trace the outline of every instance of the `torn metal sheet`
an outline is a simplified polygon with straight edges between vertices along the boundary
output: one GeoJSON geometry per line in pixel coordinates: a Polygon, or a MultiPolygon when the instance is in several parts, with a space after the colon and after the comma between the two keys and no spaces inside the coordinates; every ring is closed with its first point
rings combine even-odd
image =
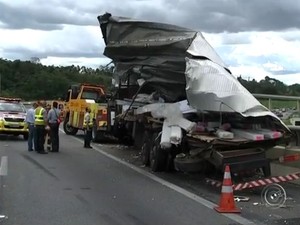
{"type": "Polygon", "coordinates": [[[196,36],[197,32],[186,28],[160,23],[140,21],[129,18],[119,17],[115,17],[108,13],[98,17],[98,19],[106,46],[103,54],[113,60],[115,66],[114,77],[115,81],[123,83],[127,82],[130,75],[130,84],[135,84],[137,79],[145,79],[144,89],[152,89],[159,90],[165,97],[167,101],[172,102],[182,99],[186,99],[185,86],[185,58],[187,54],[186,50],[188,49],[192,41],[196,36]]]}
{"type": "MultiPolygon", "coordinates": [[[[117,17],[107,13],[98,17],[98,19],[106,46],[104,51],[104,55],[112,59],[115,66],[113,77],[118,85],[126,84],[140,86],[139,80],[144,80],[139,93],[151,94],[155,91],[159,93],[164,102],[174,103],[186,99],[189,107],[191,111],[206,112],[231,112],[238,113],[244,117],[273,117],[273,123],[278,123],[280,127],[290,131],[277,116],[272,113],[244,88],[231,73],[217,53],[205,39],[201,33],[187,28],[162,23],[142,21],[129,18],[117,17]]],[[[157,112],[144,108],[140,110],[152,112],[153,116],[157,112]]],[[[177,114],[173,118],[179,118],[177,114]]]]}
{"type": "Polygon", "coordinates": [[[169,126],[176,126],[180,127],[188,132],[194,129],[196,125],[196,123],[190,121],[184,118],[182,113],[180,109],[180,105],[177,103],[152,103],[154,104],[150,104],[140,107],[134,111],[136,115],[137,115],[149,112],[151,112],[151,115],[155,118],[163,118],[167,120],[169,126]]]}
{"type": "Polygon", "coordinates": [[[226,67],[224,63],[220,57],[215,51],[212,47],[205,39],[203,35],[199,32],[198,31],[195,38],[187,50],[188,53],[194,56],[203,58],[204,57],[212,61],[225,68],[226,67]]]}
{"type": "Polygon", "coordinates": [[[247,111],[255,108],[258,111],[268,111],[267,108],[260,104],[260,102],[240,84],[238,80],[223,67],[209,60],[198,60],[186,58],[187,63],[186,72],[186,82],[187,80],[186,90],[190,105],[194,108],[200,110],[230,112],[237,112],[247,114],[247,111]]]}

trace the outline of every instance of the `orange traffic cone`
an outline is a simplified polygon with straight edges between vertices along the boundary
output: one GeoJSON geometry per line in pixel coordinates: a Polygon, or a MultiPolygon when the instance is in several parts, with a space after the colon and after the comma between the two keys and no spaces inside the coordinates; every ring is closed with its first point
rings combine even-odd
{"type": "Polygon", "coordinates": [[[226,165],[225,170],[222,188],[220,201],[219,206],[213,208],[217,211],[221,213],[239,213],[241,212],[240,209],[236,208],[234,198],[231,178],[230,169],[228,165],[226,165]]]}

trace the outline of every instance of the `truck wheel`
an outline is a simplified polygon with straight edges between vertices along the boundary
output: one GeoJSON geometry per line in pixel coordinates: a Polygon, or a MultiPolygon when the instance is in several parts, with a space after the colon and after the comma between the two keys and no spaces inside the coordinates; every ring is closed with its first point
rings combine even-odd
{"type": "Polygon", "coordinates": [[[167,154],[164,151],[160,146],[161,135],[159,134],[157,135],[153,135],[154,139],[154,143],[152,148],[150,150],[150,167],[153,172],[156,172],[163,171],[165,167],[166,159],[167,154]]]}
{"type": "Polygon", "coordinates": [[[147,166],[149,165],[150,161],[150,151],[153,146],[152,141],[152,135],[150,131],[145,131],[144,137],[143,144],[141,148],[141,159],[143,164],[147,166]]]}
{"type": "Polygon", "coordinates": [[[174,160],[174,165],[176,170],[179,171],[189,173],[195,173],[204,172],[205,170],[205,166],[204,159],[196,157],[197,158],[193,158],[188,155],[183,154],[183,156],[181,157],[176,157],[174,160]]]}
{"type": "Polygon", "coordinates": [[[67,135],[76,135],[76,134],[78,131],[78,129],[73,127],[68,124],[68,119],[67,117],[65,121],[64,119],[63,127],[64,131],[67,135]]]}
{"type": "Polygon", "coordinates": [[[269,162],[267,165],[262,168],[262,170],[265,178],[266,177],[270,177],[271,175],[271,167],[269,162]]]}
{"type": "Polygon", "coordinates": [[[118,138],[119,143],[129,146],[132,146],[134,143],[134,141],[131,135],[132,134],[128,134],[128,129],[127,131],[126,125],[124,121],[120,121],[119,119],[115,119],[114,125],[113,128],[113,135],[117,138],[118,138]]]}
{"type": "Polygon", "coordinates": [[[168,172],[170,172],[174,171],[174,158],[175,158],[171,152],[169,152],[168,154],[167,152],[166,161],[166,165],[165,169],[166,168],[165,170],[168,172]]]}
{"type": "Polygon", "coordinates": [[[23,138],[24,140],[28,140],[28,134],[23,134],[23,138]]]}

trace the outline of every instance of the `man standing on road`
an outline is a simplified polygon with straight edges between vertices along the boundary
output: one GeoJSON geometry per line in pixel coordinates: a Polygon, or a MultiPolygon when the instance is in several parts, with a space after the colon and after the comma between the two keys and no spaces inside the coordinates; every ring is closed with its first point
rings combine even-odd
{"type": "Polygon", "coordinates": [[[45,101],[40,101],[38,102],[38,106],[35,110],[35,120],[34,124],[35,140],[35,149],[38,153],[43,154],[47,154],[47,153],[44,149],[45,136],[47,121],[47,113],[45,109],[46,103],[45,101]]]}
{"type": "Polygon", "coordinates": [[[93,121],[90,114],[91,113],[91,109],[88,107],[87,106],[86,111],[84,118],[84,128],[85,132],[84,141],[84,148],[93,148],[90,145],[90,143],[92,139],[92,133],[93,121]]]}
{"type": "Polygon", "coordinates": [[[58,108],[57,110],[58,104],[57,102],[53,102],[53,107],[48,113],[48,121],[50,128],[50,138],[52,146],[52,152],[59,152],[59,131],[60,115],[60,111],[58,108]]]}
{"type": "Polygon", "coordinates": [[[33,142],[35,138],[34,135],[34,130],[35,114],[35,109],[37,108],[37,104],[35,101],[32,106],[27,112],[26,116],[26,120],[25,120],[28,126],[28,133],[29,131],[28,138],[28,151],[33,151],[33,142]]]}
{"type": "MultiPolygon", "coordinates": [[[[47,127],[45,134],[45,144],[47,151],[51,151],[52,147],[50,133],[50,127],[47,127]]],[[[46,108],[47,116],[48,114],[51,109],[51,105],[49,104],[46,105],[46,108]]]]}

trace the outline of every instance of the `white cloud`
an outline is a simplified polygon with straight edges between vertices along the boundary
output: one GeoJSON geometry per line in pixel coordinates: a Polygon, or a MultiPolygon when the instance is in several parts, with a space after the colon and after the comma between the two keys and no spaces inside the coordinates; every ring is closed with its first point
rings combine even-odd
{"type": "Polygon", "coordinates": [[[263,64],[262,65],[262,66],[271,71],[283,71],[284,69],[284,67],[283,66],[278,64],[279,63],[274,63],[268,62],[263,64]]]}
{"type": "Polygon", "coordinates": [[[94,68],[100,67],[98,66],[102,65],[107,65],[111,60],[107,58],[92,58],[78,57],[74,58],[68,57],[61,58],[63,57],[49,57],[42,59],[41,62],[44,65],[66,66],[75,65],[84,66],[94,68]]]}
{"type": "MultiPolygon", "coordinates": [[[[141,19],[172,23],[178,25],[190,27],[201,30],[205,29],[204,35],[208,42],[214,47],[225,63],[236,76],[241,75],[246,78],[260,80],[267,76],[275,78],[287,83],[300,83],[300,66],[299,62],[300,42],[300,31],[297,27],[298,21],[297,17],[292,17],[290,13],[296,13],[299,8],[281,7],[283,2],[279,1],[275,4],[269,4],[269,1],[254,1],[243,2],[229,1],[223,6],[214,1],[192,1],[174,0],[170,1],[164,0],[119,0],[107,2],[100,0],[88,0],[84,2],[77,0],[51,0],[47,1],[25,0],[0,0],[0,4],[7,6],[11,14],[7,13],[5,18],[0,16],[0,57],[13,60],[18,59],[25,60],[35,56],[40,57],[43,64],[50,65],[68,65],[74,64],[82,66],[95,67],[102,64],[107,64],[110,60],[103,56],[104,44],[97,19],[98,15],[107,11],[115,15],[129,16],[141,19]],[[25,18],[28,26],[18,27],[22,25],[13,11],[21,9],[23,13],[21,18],[25,18]],[[260,17],[265,15],[265,7],[259,4],[269,5],[270,13],[274,12],[274,17],[269,17],[262,21],[260,17]],[[285,10],[281,13],[284,18],[279,20],[276,9],[285,10]],[[243,13],[238,9],[245,4],[250,7],[243,13]],[[212,15],[222,15],[221,18],[217,17],[212,20],[203,20],[212,15]],[[12,20],[11,29],[1,28],[12,20]],[[29,11],[27,17],[24,13],[25,5],[29,11]],[[228,28],[236,33],[225,32],[228,28]],[[229,28],[224,25],[232,24],[229,28]]],[[[295,4],[289,1],[285,1],[285,5],[295,4]]]]}
{"type": "Polygon", "coordinates": [[[245,32],[230,34],[231,33],[215,34],[204,34],[206,38],[216,50],[224,61],[226,65],[228,65],[233,74],[237,76],[241,75],[247,79],[255,79],[259,81],[267,76],[277,79],[287,84],[300,83],[300,66],[299,62],[300,42],[300,30],[289,30],[284,32],[245,32]]]}
{"type": "Polygon", "coordinates": [[[260,67],[250,66],[240,66],[236,67],[229,67],[229,68],[234,76],[236,77],[240,76],[244,79],[250,81],[253,79],[257,81],[259,81],[267,76],[271,78],[273,78],[282,82],[286,84],[287,85],[291,85],[296,83],[300,83],[300,73],[290,74],[278,75],[274,75],[270,72],[267,71],[260,67]]]}
{"type": "Polygon", "coordinates": [[[75,57],[103,57],[102,54],[104,47],[104,43],[102,39],[101,33],[99,28],[95,26],[80,27],[72,25],[65,25],[62,30],[48,31],[34,30],[28,29],[18,30],[0,29],[1,34],[0,39],[0,49],[2,49],[2,57],[12,59],[15,54],[15,58],[28,59],[33,56],[36,56],[41,58],[48,57],[63,57],[75,57]]]}

